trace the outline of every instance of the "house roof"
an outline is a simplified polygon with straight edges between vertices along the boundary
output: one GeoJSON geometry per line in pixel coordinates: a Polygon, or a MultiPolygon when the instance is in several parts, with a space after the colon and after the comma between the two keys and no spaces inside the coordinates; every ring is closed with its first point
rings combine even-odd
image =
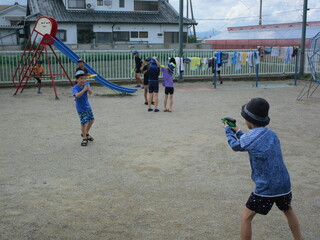
{"type": "MultiPolygon", "coordinates": [[[[291,28],[264,29],[242,30],[235,30],[223,32],[212,37],[206,40],[237,40],[260,39],[300,39],[301,37],[302,32],[301,27],[295,27],[291,28]]],[[[319,31],[320,33],[320,26],[308,26],[306,30],[306,38],[311,38],[315,36],[319,31]]]]}
{"type": "MultiPolygon", "coordinates": [[[[61,0],[28,0],[28,13],[31,17],[27,18],[26,22],[35,22],[39,16],[49,16],[55,18],[58,22],[63,23],[133,23],[166,24],[179,24],[179,15],[171,5],[165,1],[161,0],[159,2],[159,11],[155,12],[145,12],[123,11],[105,11],[83,10],[67,10],[65,6],[61,0]],[[31,15],[36,14],[33,16],[31,15]]],[[[184,24],[193,25],[197,24],[195,20],[184,18],[184,24]]]]}
{"type": "Polygon", "coordinates": [[[12,7],[12,8],[18,6],[26,9],[26,6],[17,4],[13,4],[15,5],[0,5],[0,12],[4,10],[6,10],[12,7]]]}

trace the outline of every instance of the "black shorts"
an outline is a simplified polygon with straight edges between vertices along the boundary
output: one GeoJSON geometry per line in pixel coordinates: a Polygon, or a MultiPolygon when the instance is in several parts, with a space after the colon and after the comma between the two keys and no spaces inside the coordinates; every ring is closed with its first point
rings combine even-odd
{"type": "Polygon", "coordinates": [[[144,79],[144,84],[145,86],[148,85],[148,79],[144,79]]]}
{"type": "Polygon", "coordinates": [[[37,77],[34,78],[36,79],[38,83],[41,83],[41,79],[37,77]]]}
{"type": "Polygon", "coordinates": [[[266,216],[271,209],[274,203],[276,203],[276,204],[279,209],[279,210],[284,211],[288,210],[291,203],[292,198],[292,194],[291,192],[287,194],[282,196],[274,197],[267,197],[259,196],[253,193],[252,192],[246,204],[246,207],[252,211],[266,216]]]}
{"type": "Polygon", "coordinates": [[[149,80],[148,84],[149,86],[149,93],[158,93],[159,91],[159,81],[153,80],[149,80]]]}
{"type": "Polygon", "coordinates": [[[167,94],[173,95],[174,93],[174,88],[172,87],[165,87],[165,95],[169,95],[167,94]]]}
{"type": "Polygon", "coordinates": [[[136,69],[135,72],[136,73],[141,73],[141,70],[140,69],[136,69]]]}

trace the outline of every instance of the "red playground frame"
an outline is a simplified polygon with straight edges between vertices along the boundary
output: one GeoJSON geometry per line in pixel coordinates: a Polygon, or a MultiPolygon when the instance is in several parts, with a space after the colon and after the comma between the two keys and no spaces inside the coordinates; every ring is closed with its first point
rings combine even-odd
{"type": "Polygon", "coordinates": [[[55,95],[55,99],[59,99],[58,97],[54,80],[55,76],[65,75],[68,79],[71,85],[74,86],[69,76],[61,62],[57,56],[52,46],[54,42],[52,38],[56,36],[58,25],[55,19],[50,17],[42,16],[37,21],[30,35],[23,53],[21,57],[12,79],[13,84],[17,88],[14,94],[15,96],[20,89],[21,94],[22,93],[27,84],[30,77],[41,77],[34,74],[35,67],[38,60],[40,59],[44,51],[47,65],[47,68],[50,72],[41,76],[43,78],[47,78],[51,79],[51,80],[55,95]],[[62,70],[63,70],[63,74],[53,74],[51,64],[48,53],[48,47],[50,48],[56,60],[59,64],[62,70]]]}

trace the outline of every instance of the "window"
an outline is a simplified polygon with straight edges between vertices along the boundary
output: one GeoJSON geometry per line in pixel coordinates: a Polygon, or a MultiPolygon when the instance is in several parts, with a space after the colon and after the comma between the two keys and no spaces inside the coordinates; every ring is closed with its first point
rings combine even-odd
{"type": "Polygon", "coordinates": [[[131,32],[131,38],[138,38],[139,36],[137,35],[139,35],[137,31],[135,32],[131,32]]]}
{"type": "Polygon", "coordinates": [[[67,40],[66,30],[57,30],[57,32],[56,37],[62,41],[62,42],[66,42],[67,40]]]}
{"type": "Polygon", "coordinates": [[[103,0],[97,0],[97,6],[103,6],[103,0]]]}
{"type": "Polygon", "coordinates": [[[134,1],[134,10],[137,11],[158,11],[158,1],[134,1]]]}
{"type": "MultiPolygon", "coordinates": [[[[164,35],[164,43],[178,43],[179,41],[179,32],[165,32],[164,35]]],[[[183,34],[183,42],[186,43],[187,41],[187,34],[185,31],[183,34]]]]}
{"type": "Polygon", "coordinates": [[[111,43],[112,41],[112,33],[110,32],[96,32],[96,43],[111,43]]]}
{"type": "Polygon", "coordinates": [[[11,26],[13,26],[18,25],[19,21],[15,21],[11,20],[10,22],[11,26]]]}
{"type": "Polygon", "coordinates": [[[124,8],[125,6],[125,0],[119,0],[119,6],[120,8],[124,8]]]}
{"type": "Polygon", "coordinates": [[[68,3],[68,8],[83,9],[85,9],[85,0],[69,0],[68,3]]]}
{"type": "Polygon", "coordinates": [[[129,41],[129,32],[113,32],[113,40],[116,41],[129,41]]]}
{"type": "Polygon", "coordinates": [[[148,38],[148,32],[139,32],[139,38],[148,38]]]}

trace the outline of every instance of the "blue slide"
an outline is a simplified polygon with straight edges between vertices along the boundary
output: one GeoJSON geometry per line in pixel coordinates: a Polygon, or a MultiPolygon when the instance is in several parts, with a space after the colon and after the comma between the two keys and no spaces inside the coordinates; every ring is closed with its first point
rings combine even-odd
{"type": "MultiPolygon", "coordinates": [[[[105,86],[113,90],[124,93],[134,93],[138,90],[136,89],[122,87],[118,85],[112,83],[105,79],[94,70],[91,66],[86,63],[85,62],[85,66],[90,74],[97,74],[97,76],[93,78],[98,82],[104,86],[105,86]]],[[[54,44],[52,44],[71,60],[76,64],[80,57],[75,53],[68,47],[59,39],[54,37],[50,37],[54,40],[54,44]]]]}

